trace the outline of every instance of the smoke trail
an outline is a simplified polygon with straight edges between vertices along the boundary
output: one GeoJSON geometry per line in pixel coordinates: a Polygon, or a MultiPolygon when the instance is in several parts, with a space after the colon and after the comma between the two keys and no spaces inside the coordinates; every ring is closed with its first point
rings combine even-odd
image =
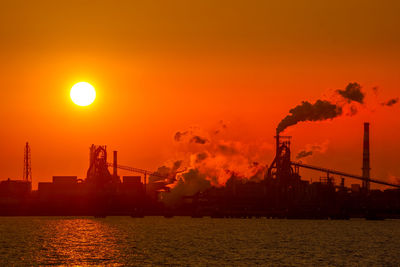
{"type": "Polygon", "coordinates": [[[313,104],[307,101],[304,101],[299,105],[289,111],[291,114],[285,117],[279,124],[277,128],[279,133],[284,130],[288,127],[297,124],[298,122],[309,121],[319,121],[336,118],[342,114],[342,107],[341,107],[326,100],[318,100],[313,104]]]}

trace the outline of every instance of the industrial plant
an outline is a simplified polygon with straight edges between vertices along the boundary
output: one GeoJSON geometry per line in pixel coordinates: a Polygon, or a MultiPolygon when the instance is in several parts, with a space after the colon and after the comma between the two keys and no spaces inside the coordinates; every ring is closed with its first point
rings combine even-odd
{"type": "Polygon", "coordinates": [[[113,151],[113,159],[111,163],[108,159],[107,146],[90,146],[89,163],[86,177],[82,180],[76,176],[53,176],[52,182],[38,182],[38,190],[32,190],[31,150],[29,144],[25,144],[23,180],[8,179],[0,182],[0,216],[7,216],[127,216],[138,217],[159,215],[167,217],[176,216],[188,216],[197,217],[210,216],[214,218],[250,218],[254,217],[306,219],[339,219],[360,218],[373,219],[400,218],[400,185],[387,182],[370,177],[369,123],[364,123],[364,132],[362,174],[358,175],[306,164],[291,159],[291,136],[282,136],[277,129],[275,140],[275,156],[271,164],[266,169],[263,179],[256,181],[239,176],[233,172],[224,186],[210,186],[189,195],[179,196],[172,206],[164,201],[173,193],[171,189],[184,173],[196,170],[176,170],[165,174],[118,164],[117,151],[113,151]],[[311,182],[302,178],[299,171],[304,168],[319,172],[325,175],[318,181],[311,182]],[[136,175],[121,177],[117,174],[120,169],[136,175]],[[371,184],[385,185],[387,189],[383,190],[371,189],[371,184]],[[345,179],[359,180],[350,187],[345,187],[345,179]],[[334,179],[339,177],[339,182],[334,179]]]}

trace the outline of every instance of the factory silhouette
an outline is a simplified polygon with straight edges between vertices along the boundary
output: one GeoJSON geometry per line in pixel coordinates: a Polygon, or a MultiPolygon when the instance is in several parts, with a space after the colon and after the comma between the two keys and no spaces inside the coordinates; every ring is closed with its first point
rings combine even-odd
{"type": "Polygon", "coordinates": [[[306,164],[292,160],[290,146],[292,137],[281,135],[278,128],[275,138],[276,144],[275,157],[260,181],[239,178],[233,171],[225,186],[212,186],[177,198],[174,206],[168,205],[163,200],[171,194],[171,186],[182,172],[196,172],[196,170],[176,170],[165,174],[117,164],[117,151],[113,151],[113,162],[109,162],[106,146],[91,146],[88,171],[85,179],[79,179],[75,176],[53,176],[53,182],[39,182],[37,191],[32,191],[31,150],[27,142],[25,147],[23,180],[6,180],[0,182],[0,216],[29,216],[33,215],[54,216],[95,216],[100,217],[118,215],[137,217],[160,215],[167,217],[178,215],[197,217],[210,216],[215,218],[234,217],[242,218],[259,217],[277,218],[346,219],[353,217],[361,217],[369,219],[400,218],[400,185],[370,178],[369,123],[364,123],[363,162],[362,175],[356,175],[306,164]],[[326,176],[317,181],[311,182],[301,179],[299,171],[302,167],[324,173],[326,176]],[[370,184],[380,184],[389,187],[383,191],[371,189],[370,184]],[[352,184],[350,188],[346,187],[344,182],[345,178],[354,179],[361,182],[352,184]],[[118,172],[119,168],[137,175],[119,177],[118,172]],[[335,181],[334,176],[340,177],[340,182],[335,181]]]}

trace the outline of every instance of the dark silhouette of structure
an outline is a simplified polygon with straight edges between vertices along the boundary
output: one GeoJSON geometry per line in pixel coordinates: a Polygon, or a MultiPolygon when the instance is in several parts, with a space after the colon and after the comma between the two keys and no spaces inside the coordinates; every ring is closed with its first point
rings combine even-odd
{"type": "Polygon", "coordinates": [[[27,182],[32,182],[32,178],[31,159],[31,150],[28,142],[27,141],[25,146],[24,153],[24,161],[23,176],[23,180],[27,182]]]}
{"type": "Polygon", "coordinates": [[[186,170],[165,174],[127,166],[119,165],[117,159],[117,151],[113,152],[113,163],[108,162],[106,146],[90,146],[89,165],[85,179],[79,179],[75,176],[53,176],[52,182],[39,182],[37,191],[31,191],[31,177],[30,146],[26,143],[24,158],[24,179],[20,181],[7,180],[0,182],[0,215],[90,215],[103,217],[109,215],[129,215],[135,217],[141,217],[145,215],[163,215],[169,217],[176,215],[189,215],[195,217],[209,216],[216,217],[238,217],[245,218],[252,217],[293,218],[319,218],[346,219],[351,217],[380,218],[400,218],[400,185],[370,178],[369,135],[369,123],[364,123],[363,172],[360,176],[339,171],[292,161],[291,156],[291,136],[280,136],[278,130],[275,137],[276,145],[276,154],[270,166],[266,169],[265,176],[260,180],[251,180],[231,172],[231,176],[224,186],[216,187],[209,187],[194,194],[181,197],[172,205],[161,200],[160,193],[165,195],[172,194],[168,186],[176,181],[176,174],[186,170]],[[301,178],[300,168],[306,168],[327,174],[318,181],[310,182],[301,178]],[[362,187],[358,184],[354,184],[349,188],[345,187],[344,178],[356,179],[362,181],[362,187]],[[370,189],[370,183],[386,185],[396,189],[376,190],[370,189]],[[118,174],[118,169],[136,173],[142,176],[122,176],[122,182],[118,174]],[[335,176],[340,177],[340,184],[335,184],[335,176]],[[112,167],[112,173],[108,170],[112,167]]]}
{"type": "Polygon", "coordinates": [[[370,152],[369,133],[369,126],[370,126],[368,122],[364,122],[364,130],[363,149],[363,160],[362,171],[362,175],[365,180],[363,180],[363,189],[367,192],[369,192],[370,188],[370,180],[369,182],[370,176],[370,152]]]}
{"type": "MultiPolygon", "coordinates": [[[[106,146],[98,146],[92,145],[90,148],[90,155],[89,168],[87,172],[86,183],[93,185],[97,190],[101,189],[106,190],[112,187],[116,187],[120,182],[120,178],[116,175],[116,171],[114,167],[114,173],[115,174],[111,175],[108,169],[107,156],[107,151],[106,146]]],[[[114,153],[115,158],[114,160],[116,163],[116,153],[114,153]]]]}
{"type": "Polygon", "coordinates": [[[275,137],[276,141],[276,155],[266,173],[264,180],[257,182],[253,182],[234,175],[228,180],[225,187],[219,188],[214,187],[187,198],[191,200],[192,205],[182,206],[182,210],[189,211],[197,217],[206,214],[215,217],[245,217],[258,216],[285,218],[321,218],[344,219],[352,217],[363,217],[371,219],[384,218],[400,218],[400,185],[369,178],[369,124],[365,124],[364,155],[363,175],[356,175],[330,169],[310,165],[292,161],[290,149],[291,137],[287,136],[280,136],[278,130],[275,137]],[[299,168],[306,168],[325,173],[327,177],[322,177],[319,181],[311,183],[301,179],[299,168]],[[349,178],[361,180],[364,186],[362,188],[357,184],[352,185],[351,189],[344,186],[344,178],[349,178]],[[369,183],[386,185],[397,189],[375,190],[370,190],[369,183]],[[342,178],[340,184],[336,185],[333,174],[342,178]]]}

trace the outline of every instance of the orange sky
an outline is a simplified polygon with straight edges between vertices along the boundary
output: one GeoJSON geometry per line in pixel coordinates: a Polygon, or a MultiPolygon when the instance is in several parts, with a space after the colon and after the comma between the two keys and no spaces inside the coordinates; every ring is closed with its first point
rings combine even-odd
{"type": "Polygon", "coordinates": [[[307,159],[308,163],[355,173],[361,173],[362,137],[362,123],[366,120],[371,121],[372,176],[388,180],[390,175],[400,177],[400,142],[396,138],[400,129],[399,106],[380,108],[376,103],[399,96],[400,72],[400,3],[395,1],[303,1],[234,1],[77,1],[0,1],[0,123],[0,179],[22,177],[23,149],[25,141],[31,142],[34,185],[38,181],[50,181],[52,175],[77,175],[84,178],[88,165],[88,149],[91,144],[107,144],[110,150],[119,150],[119,163],[141,168],[154,169],[177,156],[174,132],[196,125],[206,131],[214,129],[221,119],[228,124],[226,138],[247,144],[270,143],[265,149],[265,164],[270,164],[273,154],[272,147],[275,128],[288,111],[303,100],[313,101],[345,86],[350,82],[359,82],[368,94],[368,104],[356,116],[339,118],[328,122],[302,123],[289,129],[286,133],[293,135],[293,153],[297,152],[309,144],[329,142],[326,152],[307,159]],[[69,92],[72,85],[81,81],[90,82],[97,89],[97,98],[93,105],[85,108],[76,106],[70,101],[69,92]],[[377,98],[371,91],[374,86],[380,87],[377,98]]]}

